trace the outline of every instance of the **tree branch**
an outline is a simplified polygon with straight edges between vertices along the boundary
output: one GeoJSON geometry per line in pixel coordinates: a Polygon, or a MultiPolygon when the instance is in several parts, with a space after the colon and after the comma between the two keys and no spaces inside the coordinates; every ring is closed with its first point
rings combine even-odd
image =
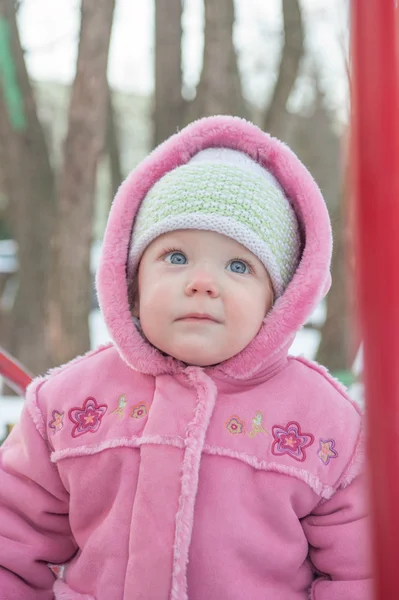
{"type": "Polygon", "coordinates": [[[304,47],[304,34],[301,8],[298,0],[283,0],[282,3],[284,27],[284,46],[283,46],[277,79],[272,98],[266,113],[264,121],[264,130],[277,137],[284,138],[286,123],[286,105],[298,74],[300,62],[303,55],[304,47]]]}
{"type": "Polygon", "coordinates": [[[153,115],[153,146],[157,145],[176,132],[183,122],[183,109],[184,103],[182,97],[181,43],[182,31],[181,21],[182,15],[182,0],[155,0],[155,85],[153,115]]]}
{"type": "Polygon", "coordinates": [[[107,89],[107,137],[106,142],[110,165],[111,183],[111,194],[113,199],[122,181],[123,177],[121,162],[121,152],[117,124],[117,116],[114,106],[112,90],[108,84],[107,89]]]}
{"type": "Polygon", "coordinates": [[[190,121],[202,117],[217,114],[230,114],[245,117],[247,116],[246,106],[242,95],[241,84],[236,52],[233,41],[233,32],[235,20],[235,9],[234,0],[205,0],[204,4],[205,14],[203,65],[200,81],[198,85],[196,97],[188,106],[187,120],[190,121]]]}

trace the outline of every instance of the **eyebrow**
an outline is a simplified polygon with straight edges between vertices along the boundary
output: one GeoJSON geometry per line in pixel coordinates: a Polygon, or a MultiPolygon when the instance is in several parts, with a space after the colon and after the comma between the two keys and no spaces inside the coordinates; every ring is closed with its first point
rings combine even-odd
{"type": "Polygon", "coordinates": [[[161,240],[157,240],[157,241],[154,245],[156,248],[170,246],[179,246],[179,247],[184,245],[184,242],[173,236],[169,236],[171,237],[164,238],[161,240]]]}

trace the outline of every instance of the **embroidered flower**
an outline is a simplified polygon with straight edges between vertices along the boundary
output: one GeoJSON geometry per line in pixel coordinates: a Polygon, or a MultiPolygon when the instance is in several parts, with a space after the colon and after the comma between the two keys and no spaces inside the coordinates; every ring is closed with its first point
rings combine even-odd
{"type": "Polygon", "coordinates": [[[64,424],[64,412],[60,412],[56,410],[53,410],[52,415],[52,421],[50,421],[48,425],[53,430],[52,434],[55,435],[55,433],[59,431],[63,428],[64,424]]]}
{"type": "Polygon", "coordinates": [[[238,416],[234,415],[224,424],[229,432],[230,433],[234,435],[243,434],[245,434],[245,422],[241,420],[238,416]]]}
{"type": "Polygon", "coordinates": [[[325,465],[329,465],[330,459],[335,458],[339,455],[336,450],[334,450],[335,445],[335,441],[332,439],[326,440],[320,439],[320,446],[317,455],[323,463],[325,465]]]}
{"type": "Polygon", "coordinates": [[[287,454],[296,460],[301,462],[305,461],[306,457],[305,448],[309,447],[314,441],[314,435],[300,432],[300,425],[296,422],[289,422],[285,428],[278,425],[273,427],[272,431],[274,439],[271,450],[274,455],[280,455],[287,454]]]}
{"type": "Polygon", "coordinates": [[[108,405],[98,405],[96,401],[93,397],[89,397],[85,401],[82,408],[71,408],[68,414],[69,418],[74,424],[71,434],[73,437],[77,437],[86,433],[95,433],[99,428],[103,417],[108,408],[108,405]]]}
{"type": "Polygon", "coordinates": [[[148,414],[148,409],[149,411],[147,404],[143,403],[137,405],[132,408],[130,416],[136,419],[140,419],[144,417],[148,414]]]}
{"type": "Polygon", "coordinates": [[[263,415],[262,413],[258,411],[252,421],[252,428],[248,435],[252,438],[256,436],[259,433],[264,433],[268,435],[270,435],[269,434],[264,428],[262,424],[263,419],[263,415]]]}
{"type": "Polygon", "coordinates": [[[124,415],[124,412],[127,402],[125,395],[121,395],[119,398],[117,408],[110,413],[108,414],[112,414],[116,412],[120,420],[121,419],[122,419],[124,415]]]}

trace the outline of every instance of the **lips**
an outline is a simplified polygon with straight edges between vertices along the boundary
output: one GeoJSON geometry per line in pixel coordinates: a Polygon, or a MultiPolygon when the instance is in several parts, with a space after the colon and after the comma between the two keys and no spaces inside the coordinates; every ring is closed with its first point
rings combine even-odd
{"type": "Polygon", "coordinates": [[[217,319],[211,315],[204,313],[191,313],[187,314],[177,320],[181,321],[210,321],[216,323],[220,322],[217,319]]]}

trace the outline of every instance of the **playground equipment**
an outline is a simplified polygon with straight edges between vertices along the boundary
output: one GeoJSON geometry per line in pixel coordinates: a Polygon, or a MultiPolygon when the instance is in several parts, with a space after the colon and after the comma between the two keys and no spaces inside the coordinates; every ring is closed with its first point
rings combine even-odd
{"type": "Polygon", "coordinates": [[[0,377],[3,377],[7,384],[20,395],[24,395],[26,389],[32,378],[28,371],[6,352],[4,349],[0,348],[0,377]]]}
{"type": "Polygon", "coordinates": [[[352,135],[352,175],[355,204],[356,236],[361,333],[363,341],[367,417],[369,473],[373,522],[372,527],[375,581],[375,598],[379,600],[394,600],[398,597],[397,572],[399,521],[398,505],[399,501],[399,371],[398,367],[399,347],[399,62],[398,58],[399,10],[396,0],[352,0],[351,26],[353,71],[351,131],[352,135]]]}

